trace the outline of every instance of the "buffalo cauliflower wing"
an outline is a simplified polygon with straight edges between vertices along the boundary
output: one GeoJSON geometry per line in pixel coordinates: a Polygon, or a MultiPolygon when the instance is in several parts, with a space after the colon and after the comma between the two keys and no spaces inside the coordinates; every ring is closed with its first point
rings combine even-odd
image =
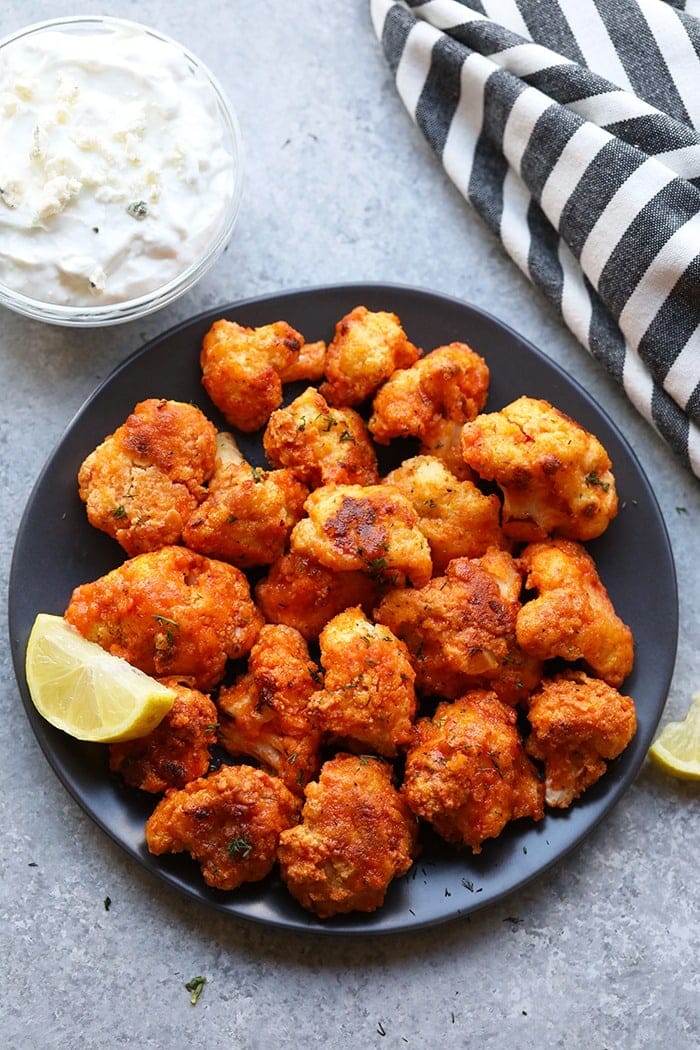
{"type": "Polygon", "coordinates": [[[338,572],[327,568],[311,558],[298,553],[291,552],[284,555],[272,565],[267,575],[255,585],[255,599],[267,622],[286,625],[297,629],[307,641],[316,640],[327,622],[348,607],[360,605],[366,613],[375,606],[379,592],[379,581],[363,572],[353,571],[338,572]]]}
{"type": "Polygon", "coordinates": [[[309,700],[309,718],[329,738],[340,742],[350,749],[365,749],[392,758],[409,741],[417,704],[414,686],[415,676],[405,644],[397,639],[388,628],[370,622],[360,608],[349,608],[335,617],[323,628],[319,640],[324,678],[323,687],[312,694],[309,700]]]}
{"type": "Polygon", "coordinates": [[[617,757],[627,746],[636,732],[636,715],[634,701],[599,679],[592,678],[580,671],[570,671],[545,680],[530,699],[527,715],[532,729],[525,745],[530,755],[544,763],[547,805],[557,808],[566,808],[606,772],[607,762],[617,757]]]}
{"type": "Polygon", "coordinates": [[[334,336],[327,349],[325,359],[325,381],[319,390],[331,406],[357,406],[372,394],[395,370],[412,365],[420,355],[420,350],[409,341],[397,316],[389,312],[371,312],[364,306],[358,306],[337,322],[334,336]]]}
{"type": "Polygon", "coordinates": [[[500,502],[497,496],[484,494],[470,481],[457,479],[444,465],[441,460],[431,456],[419,456],[408,459],[386,476],[385,482],[396,486],[411,502],[419,517],[418,526],[426,537],[430,545],[434,574],[442,573],[450,560],[459,557],[479,557],[490,547],[505,547],[509,545],[500,528],[500,502]]]}
{"type": "Polygon", "coordinates": [[[323,340],[313,342],[304,342],[299,351],[298,357],[280,371],[280,378],[283,384],[295,382],[317,382],[321,380],[324,372],[326,344],[323,340]]]}
{"type": "Polygon", "coordinates": [[[340,485],[322,486],[311,493],[305,504],[307,516],[296,525],[290,537],[291,551],[313,558],[331,570],[365,572],[384,582],[396,582],[402,586],[406,579],[415,587],[421,587],[431,577],[432,567],[429,544],[418,526],[418,516],[409,500],[394,486],[379,484],[374,486],[340,485]]]}
{"type": "Polygon", "coordinates": [[[454,699],[470,688],[485,687],[494,690],[502,700],[514,704],[525,699],[541,678],[542,664],[537,659],[524,653],[517,643],[515,634],[522,580],[517,564],[507,551],[492,548],[478,559],[458,558],[449,563],[444,576],[433,578],[421,589],[393,589],[384,596],[375,611],[375,620],[384,624],[407,645],[416,674],[416,687],[420,693],[454,699]]]}
{"type": "Polygon", "coordinates": [[[445,420],[461,425],[474,418],[483,408],[487,400],[489,384],[489,370],[483,358],[464,343],[454,342],[433,350],[410,366],[395,371],[380,388],[374,398],[369,428],[377,443],[387,444],[394,438],[416,437],[422,441],[438,421],[445,420]]]}
{"type": "Polygon", "coordinates": [[[321,680],[320,672],[310,656],[305,640],[295,629],[280,625],[264,625],[250,653],[247,673],[239,677],[232,686],[221,688],[217,699],[219,711],[219,742],[231,755],[244,755],[255,759],[269,771],[279,777],[296,795],[318,770],[321,735],[309,718],[309,699],[321,680]]]}
{"type": "Polygon", "coordinates": [[[252,432],[264,426],[272,412],[281,404],[283,391],[281,375],[294,364],[304,343],[304,337],[283,320],[256,328],[245,327],[224,318],[214,323],[204,337],[200,358],[203,385],[212,401],[222,413],[230,425],[244,432],[252,432]]]}
{"type": "Polygon", "coordinates": [[[263,446],[268,460],[273,466],[289,468],[302,482],[312,489],[328,483],[349,484],[374,484],[379,480],[376,455],[364,423],[359,414],[350,408],[331,408],[317,389],[309,387],[285,408],[279,409],[272,414],[263,436],[263,446]]]}
{"type": "Polygon", "coordinates": [[[154,550],[166,545],[180,543],[184,524],[205,496],[204,486],[214,470],[216,451],[216,432],[212,423],[195,406],[170,400],[152,398],[139,402],[126,420],[83,461],[78,474],[79,496],[84,501],[90,524],[113,537],[130,556],[154,550]]]}
{"type": "Polygon", "coordinates": [[[166,677],[160,681],[176,693],[172,707],[155,729],[145,737],[109,745],[109,768],[128,785],[150,793],[160,793],[169,788],[182,788],[189,782],[204,775],[208,771],[210,762],[210,746],[216,742],[217,710],[210,697],[191,687],[188,682],[176,677],[166,677]]]}
{"type": "Polygon", "coordinates": [[[412,864],[417,848],[417,822],[393,784],[391,766],[373,756],[353,756],[341,753],[323,765],[319,779],[307,785],[301,823],[281,833],[278,852],[281,877],[292,895],[301,905],[323,919],[355,911],[371,912],[383,905],[390,882],[406,873],[412,864]]]}
{"type": "Polygon", "coordinates": [[[227,659],[246,656],[262,627],[262,617],[252,600],[247,579],[237,567],[201,555],[182,547],[169,546],[130,559],[104,576],[74,589],[64,617],[85,637],[155,677],[172,676],[191,677],[196,688],[207,692],[223,678],[227,659]]]}
{"type": "Polygon", "coordinates": [[[278,559],[285,551],[292,528],[303,517],[303,506],[309,490],[288,470],[266,470],[246,463],[218,462],[209,484],[206,496],[185,524],[183,531],[183,541],[186,546],[203,554],[229,562],[241,568],[270,564],[278,559]]]}
{"type": "Polygon", "coordinates": [[[504,496],[503,519],[504,530],[515,540],[529,542],[555,535],[577,540],[589,540],[600,535],[617,512],[618,502],[609,456],[598,439],[576,422],[544,400],[523,396],[497,412],[484,414],[465,424],[462,433],[462,450],[465,461],[481,478],[496,481],[504,496]]]}
{"type": "Polygon", "coordinates": [[[298,801],[278,779],[259,769],[244,765],[224,766],[208,776],[192,781],[182,789],[171,789],[158,804],[146,823],[146,843],[151,854],[188,852],[200,866],[206,885],[223,890],[232,890],[247,882],[260,881],[271,871],[275,863],[280,834],[298,821],[298,801]]]}
{"type": "Polygon", "coordinates": [[[560,539],[531,544],[522,551],[519,561],[526,574],[526,586],[538,595],[524,604],[517,617],[516,632],[519,646],[542,661],[558,657],[571,662],[583,660],[594,673],[612,686],[618,687],[632,670],[634,655],[632,631],[617,615],[591,556],[582,546],[574,541],[560,539]]]}
{"type": "Polygon", "coordinates": [[[497,837],[510,821],[527,817],[538,822],[543,816],[544,791],[533,764],[529,760],[517,729],[515,709],[503,704],[491,691],[474,689],[452,702],[442,701],[437,707],[433,717],[419,719],[414,728],[413,741],[408,751],[401,793],[414,813],[431,824],[438,834],[451,844],[469,847],[475,854],[480,853],[485,840],[497,837]]]}

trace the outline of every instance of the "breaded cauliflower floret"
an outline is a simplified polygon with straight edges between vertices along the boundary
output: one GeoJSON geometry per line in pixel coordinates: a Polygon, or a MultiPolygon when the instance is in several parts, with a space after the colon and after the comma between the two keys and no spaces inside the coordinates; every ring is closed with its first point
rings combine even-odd
{"type": "Polygon", "coordinates": [[[375,611],[375,620],[386,625],[407,645],[416,674],[416,687],[421,694],[455,698],[474,686],[493,689],[503,701],[514,704],[526,698],[541,679],[541,662],[524,653],[516,642],[515,629],[522,580],[515,561],[507,551],[491,549],[479,559],[456,559],[448,565],[444,576],[433,578],[422,589],[395,589],[386,594],[375,611]]]}
{"type": "Polygon", "coordinates": [[[368,613],[376,603],[379,592],[379,581],[363,572],[338,572],[327,568],[311,558],[291,551],[272,565],[268,574],[255,585],[255,599],[267,623],[284,624],[297,629],[307,641],[316,640],[327,622],[348,607],[359,605],[368,613]]]}
{"type": "Polygon", "coordinates": [[[311,493],[305,504],[307,515],[293,529],[290,540],[291,550],[314,559],[330,569],[338,571],[363,571],[378,579],[403,585],[407,578],[414,587],[420,587],[430,578],[432,567],[429,544],[418,527],[418,516],[408,499],[394,486],[380,484],[372,486],[344,485],[329,485],[321,487],[311,493]]]}
{"type": "Polygon", "coordinates": [[[446,419],[438,418],[426,427],[419,448],[420,454],[432,456],[441,460],[446,468],[456,477],[461,480],[477,481],[478,475],[467,465],[463,458],[461,438],[463,424],[446,419]]]}
{"type": "Polygon", "coordinates": [[[586,789],[596,782],[607,770],[606,762],[616,758],[627,746],[636,732],[636,715],[634,701],[600,680],[589,677],[584,672],[572,671],[544,681],[530,699],[528,715],[532,730],[527,739],[527,751],[536,759],[545,763],[546,801],[551,807],[566,808],[586,789]]]}
{"type": "Polygon", "coordinates": [[[113,537],[129,555],[155,550],[162,546],[181,543],[183,525],[205,495],[204,485],[213,472],[216,452],[216,430],[196,406],[170,400],[152,398],[139,402],[126,420],[83,461],[78,474],[79,496],[85,502],[89,523],[113,537]]]}
{"type": "Polygon", "coordinates": [[[207,885],[223,890],[232,890],[247,882],[260,881],[271,871],[275,863],[280,834],[298,821],[298,802],[277,777],[246,765],[224,766],[209,776],[192,781],[180,790],[170,790],[158,804],[146,823],[146,843],[151,854],[188,852],[200,866],[207,885]]]}
{"type": "Polygon", "coordinates": [[[272,466],[289,468],[302,482],[312,489],[328,483],[349,484],[373,484],[379,481],[376,455],[365,424],[357,412],[349,408],[331,408],[321,394],[310,386],[288,406],[273,413],[263,436],[263,446],[267,457],[272,466]]]}
{"type": "Polygon", "coordinates": [[[189,782],[204,775],[209,770],[210,758],[209,747],[215,743],[218,717],[216,707],[210,698],[180,678],[168,677],[161,680],[162,684],[173,690],[176,695],[172,707],[157,727],[145,737],[109,745],[109,766],[111,771],[118,774],[127,785],[151,793],[160,793],[169,788],[182,788],[189,782]]]}
{"type": "Polygon", "coordinates": [[[247,655],[262,626],[262,617],[252,600],[247,579],[237,567],[201,555],[182,547],[168,546],[154,552],[136,556],[97,580],[78,586],[73,593],[64,617],[85,637],[155,677],[173,676],[192,678],[194,687],[207,692],[221,680],[228,659],[247,655]]]}
{"type": "Polygon", "coordinates": [[[284,626],[264,625],[250,654],[247,673],[238,678],[232,686],[221,688],[217,701],[220,713],[219,742],[231,755],[244,755],[255,759],[270,772],[278,776],[293,793],[299,794],[307,782],[318,773],[321,736],[309,719],[308,701],[321,680],[319,669],[311,658],[303,637],[295,629],[284,626]]]}
{"type": "Polygon", "coordinates": [[[256,328],[244,327],[234,322],[222,319],[215,322],[204,337],[200,358],[203,384],[212,401],[222,412],[229,424],[245,432],[252,432],[264,426],[270,415],[282,402],[282,374],[294,364],[304,343],[304,337],[283,320],[256,328]]]}
{"type": "Polygon", "coordinates": [[[519,560],[526,574],[526,586],[537,592],[538,596],[525,603],[518,614],[516,629],[519,644],[527,652],[542,660],[558,657],[571,661],[584,660],[594,673],[612,686],[618,687],[631,671],[634,660],[633,636],[630,629],[617,615],[591,556],[581,545],[573,541],[560,539],[531,544],[524,549],[519,560]]]}
{"type": "Polygon", "coordinates": [[[303,506],[309,490],[287,469],[269,471],[243,462],[238,463],[219,459],[204,499],[187,521],[183,530],[183,540],[186,546],[203,554],[230,562],[241,568],[270,564],[284,554],[291,529],[303,517],[303,506]]]}
{"type": "Polygon", "coordinates": [[[326,381],[319,390],[330,404],[336,406],[351,406],[359,404],[374,393],[377,389],[395,370],[408,367],[418,359],[420,352],[408,339],[397,316],[388,312],[371,312],[364,306],[358,306],[336,323],[334,336],[326,351],[325,366],[326,381]]]}
{"type": "Polygon", "coordinates": [[[407,754],[405,773],[401,793],[414,813],[431,824],[440,836],[453,845],[470,847],[474,854],[481,852],[483,841],[498,836],[510,821],[526,817],[539,821],[543,816],[544,790],[533,765],[528,758],[517,729],[515,710],[499,701],[493,692],[475,689],[452,702],[440,702],[432,718],[419,719],[414,728],[413,742],[407,754]]]}
{"type": "Polygon", "coordinates": [[[436,422],[444,419],[461,425],[474,418],[483,408],[487,400],[489,384],[489,370],[484,359],[464,343],[454,342],[435,349],[410,366],[394,372],[375,395],[369,429],[378,443],[387,444],[394,438],[416,437],[423,440],[436,422]]]}
{"type": "Polygon", "coordinates": [[[317,382],[321,380],[324,372],[326,345],[324,341],[305,342],[300,349],[297,358],[280,371],[280,377],[283,384],[295,382],[317,382]]]}
{"type": "Polygon", "coordinates": [[[419,517],[418,526],[430,544],[434,574],[442,573],[450,560],[459,557],[479,557],[490,547],[509,547],[500,527],[500,501],[496,495],[484,495],[471,481],[459,481],[437,458],[430,456],[419,456],[404,461],[402,465],[387,475],[384,482],[396,486],[411,502],[419,517]]]}
{"type": "Polygon", "coordinates": [[[500,411],[481,415],[463,427],[462,448],[464,459],[482,478],[496,481],[504,495],[503,527],[515,540],[527,542],[544,539],[550,534],[578,540],[588,540],[600,535],[617,512],[618,502],[609,456],[598,439],[576,422],[544,400],[521,397],[500,411]]]}
{"type": "Polygon", "coordinates": [[[309,700],[309,715],[313,723],[330,738],[341,741],[351,749],[369,750],[388,757],[394,757],[399,749],[408,743],[417,706],[414,684],[415,676],[406,647],[388,628],[370,622],[357,606],[340,613],[325,626],[320,636],[321,663],[325,673],[323,688],[312,694],[309,700]]]}
{"type": "Polygon", "coordinates": [[[417,823],[392,782],[392,766],[372,756],[354,756],[340,754],[324,764],[318,781],[307,785],[301,823],[281,834],[278,853],[282,878],[293,897],[305,908],[324,918],[355,911],[372,912],[383,905],[390,882],[408,872],[417,849],[417,823]]]}

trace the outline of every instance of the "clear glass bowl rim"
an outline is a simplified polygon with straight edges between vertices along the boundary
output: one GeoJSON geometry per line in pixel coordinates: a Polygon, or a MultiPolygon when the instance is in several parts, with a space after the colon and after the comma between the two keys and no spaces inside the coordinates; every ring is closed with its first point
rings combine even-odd
{"type": "Polygon", "coordinates": [[[96,327],[124,322],[143,317],[171,303],[190,289],[210,268],[219,257],[229,240],[239,212],[244,183],[243,146],[239,122],[231,102],[218,79],[201,59],[178,41],[156,29],[136,21],[105,15],[82,15],[52,18],[30,24],[1,38],[0,49],[25,37],[54,29],[120,27],[148,35],[175,48],[198,73],[206,79],[214,92],[234,163],[232,195],[215,236],[204,253],[175,278],[143,295],[117,303],[73,306],[50,303],[25,295],[0,282],[0,304],[28,317],[50,323],[78,327],[96,327]]]}

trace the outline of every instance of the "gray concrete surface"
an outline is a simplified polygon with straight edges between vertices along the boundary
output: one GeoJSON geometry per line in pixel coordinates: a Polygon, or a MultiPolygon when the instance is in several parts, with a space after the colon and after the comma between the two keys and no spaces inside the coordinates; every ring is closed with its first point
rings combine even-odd
{"type": "MultiPolygon", "coordinates": [[[[84,814],[52,773],[23,715],[6,641],[2,645],[0,762],[3,812],[0,869],[0,1042],[10,1048],[187,1048],[406,1047],[643,1048],[697,1046],[700,1020],[698,966],[698,788],[666,778],[646,763],[620,804],[576,852],[515,896],[469,919],[421,932],[364,940],[307,937],[225,920],[163,887],[112,843],[84,814]],[[184,986],[196,974],[208,979],[198,1003],[193,1007],[184,986]]],[[[402,108],[371,29],[366,1],[211,0],[207,3],[113,0],[108,13],[141,20],[185,42],[211,65],[238,107],[247,151],[247,186],[233,243],[212,272],[180,302],[142,322],[93,334],[43,326],[2,310],[0,317],[0,485],[3,520],[0,542],[2,583],[5,590],[19,517],[41,466],[78,407],[107,374],[144,341],[205,308],[261,293],[327,282],[395,281],[456,295],[496,313],[564,366],[595,396],[628,437],[659,496],[678,567],[681,626],[677,665],[663,721],[680,716],[700,685],[698,529],[699,488],[511,264],[452,187],[402,108]]],[[[0,33],[66,11],[57,3],[23,0],[2,5],[0,33]]],[[[652,603],[655,571],[640,552],[640,572],[648,573],[652,603]]]]}

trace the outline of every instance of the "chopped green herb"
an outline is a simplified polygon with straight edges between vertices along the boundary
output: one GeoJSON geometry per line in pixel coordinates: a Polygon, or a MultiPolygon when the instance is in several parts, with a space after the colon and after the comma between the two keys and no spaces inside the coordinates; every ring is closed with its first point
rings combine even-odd
{"type": "Polygon", "coordinates": [[[117,519],[121,519],[127,516],[127,513],[123,505],[119,505],[111,511],[112,516],[117,519]]]}
{"type": "Polygon", "coordinates": [[[601,487],[604,491],[608,491],[610,487],[609,482],[603,481],[594,470],[588,474],[584,479],[586,484],[590,486],[596,486],[601,487]]]}
{"type": "Polygon", "coordinates": [[[109,911],[112,902],[110,897],[107,895],[104,899],[104,907],[106,911],[109,911]]]}
{"type": "Polygon", "coordinates": [[[192,1005],[196,1005],[206,982],[206,977],[198,976],[192,979],[185,984],[185,988],[190,994],[190,1001],[192,1005]]]}
{"type": "Polygon", "coordinates": [[[251,842],[244,836],[238,836],[228,843],[228,853],[232,858],[239,857],[246,859],[252,851],[253,847],[251,842]]]}
{"type": "Polygon", "coordinates": [[[148,214],[148,206],[146,202],[142,200],[137,200],[129,203],[126,209],[127,213],[132,217],[140,221],[146,218],[148,214]]]}
{"type": "Polygon", "coordinates": [[[344,442],[350,442],[355,443],[355,439],[346,427],[339,435],[339,441],[344,442]]]}
{"type": "Polygon", "coordinates": [[[251,469],[253,479],[256,484],[260,483],[264,480],[265,472],[262,467],[252,466],[251,469]]]}

